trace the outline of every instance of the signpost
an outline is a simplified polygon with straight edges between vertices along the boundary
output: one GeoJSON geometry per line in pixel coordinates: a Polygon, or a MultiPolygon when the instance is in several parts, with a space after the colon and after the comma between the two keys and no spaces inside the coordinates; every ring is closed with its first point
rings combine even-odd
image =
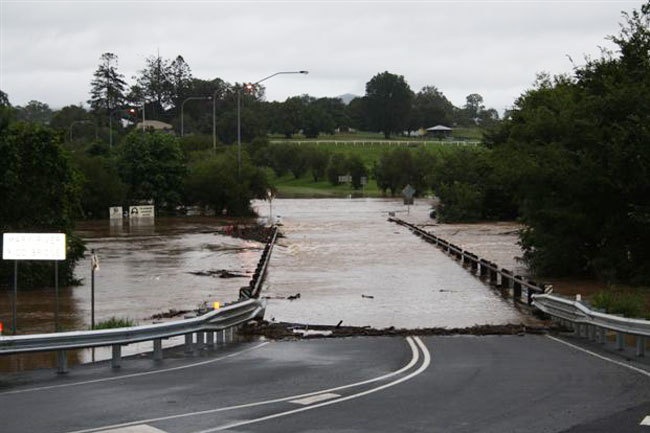
{"type": "Polygon", "coordinates": [[[66,260],[66,235],[63,233],[3,233],[3,260],[14,260],[14,289],[12,303],[12,310],[13,314],[12,323],[12,333],[15,335],[17,331],[17,298],[18,260],[50,260],[54,261],[55,267],[55,330],[59,331],[59,305],[58,282],[58,261],[66,260]]]}
{"type": "Polygon", "coordinates": [[[154,218],[155,216],[154,205],[143,205],[139,206],[129,206],[129,218],[154,218]]]}
{"type": "Polygon", "coordinates": [[[410,184],[406,184],[408,185],[402,190],[402,193],[404,197],[404,204],[407,205],[407,213],[410,214],[410,205],[414,205],[414,200],[413,198],[416,191],[410,184]]]}
{"type": "Polygon", "coordinates": [[[269,225],[271,226],[275,225],[273,224],[272,213],[272,201],[275,196],[275,194],[271,189],[267,189],[266,193],[269,201],[270,212],[269,215],[269,225]]]}
{"type": "Polygon", "coordinates": [[[118,219],[122,220],[123,216],[123,209],[120,205],[115,207],[110,207],[109,210],[109,216],[111,220],[118,219]]]}

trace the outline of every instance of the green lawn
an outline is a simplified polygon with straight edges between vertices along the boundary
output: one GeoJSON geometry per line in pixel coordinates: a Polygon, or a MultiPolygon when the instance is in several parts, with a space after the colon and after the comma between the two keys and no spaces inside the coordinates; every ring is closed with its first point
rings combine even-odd
{"type": "Polygon", "coordinates": [[[357,196],[378,197],[382,196],[381,190],[378,189],[375,180],[369,178],[368,183],[363,189],[355,190],[349,184],[337,185],[332,185],[328,180],[322,180],[315,183],[310,175],[295,179],[293,175],[287,175],[280,177],[271,176],[271,180],[275,185],[277,189],[277,196],[283,198],[315,198],[338,197],[347,197],[350,195],[357,196]]]}
{"type": "MultiPolygon", "coordinates": [[[[364,140],[371,141],[385,141],[383,133],[362,131],[348,132],[330,134],[322,134],[315,138],[307,138],[301,134],[295,134],[289,139],[280,134],[273,134],[268,137],[272,140],[293,141],[329,141],[333,140],[340,141],[360,141],[364,140]]],[[[453,128],[451,140],[463,140],[461,139],[480,141],[482,138],[482,129],[475,127],[467,128],[453,128]]],[[[411,137],[397,135],[391,136],[390,141],[420,141],[418,140],[434,141],[434,139],[428,138],[411,137]]]]}

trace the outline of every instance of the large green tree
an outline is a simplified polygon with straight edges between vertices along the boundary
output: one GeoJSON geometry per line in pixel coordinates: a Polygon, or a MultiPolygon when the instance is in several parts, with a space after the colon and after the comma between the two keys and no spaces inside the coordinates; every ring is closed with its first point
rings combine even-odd
{"type": "Polygon", "coordinates": [[[389,138],[391,134],[402,132],[408,128],[408,122],[412,104],[413,93],[403,76],[390,73],[388,71],[375,75],[366,85],[366,107],[371,127],[376,130],[384,133],[385,138],[389,138]]]}
{"type": "Polygon", "coordinates": [[[103,116],[109,116],[115,110],[122,106],[125,99],[126,83],[124,80],[124,76],[117,71],[118,63],[118,56],[109,52],[107,52],[101,55],[99,65],[93,76],[90,93],[91,97],[88,102],[93,112],[103,116]]]}
{"type": "Polygon", "coordinates": [[[149,132],[145,133],[133,131],[122,140],[118,154],[118,163],[120,176],[128,188],[127,197],[131,203],[153,200],[157,208],[171,210],[181,202],[183,179],[186,172],[184,157],[177,138],[173,135],[156,132],[149,132]]]}
{"type": "MultiPolygon", "coordinates": [[[[34,123],[13,123],[0,134],[0,196],[4,202],[0,209],[0,231],[5,232],[62,232],[67,234],[67,259],[59,268],[62,285],[74,283],[73,273],[75,264],[82,255],[84,250],[82,242],[73,233],[75,218],[79,216],[79,177],[61,148],[61,136],[48,128],[34,123]]],[[[53,275],[52,264],[35,261],[27,261],[20,264],[19,283],[22,287],[50,287],[53,283],[53,275]]],[[[12,263],[3,260],[0,266],[2,275],[0,284],[8,286],[13,275],[12,263]]]]}
{"type": "Polygon", "coordinates": [[[572,76],[549,77],[541,76],[535,88],[521,96],[504,125],[488,137],[488,144],[503,156],[498,169],[516,180],[523,221],[529,226],[521,238],[526,260],[531,268],[543,274],[594,274],[606,279],[650,283],[650,132],[650,1],[639,10],[626,15],[620,34],[610,39],[617,45],[617,52],[608,53],[577,68],[572,76]]]}

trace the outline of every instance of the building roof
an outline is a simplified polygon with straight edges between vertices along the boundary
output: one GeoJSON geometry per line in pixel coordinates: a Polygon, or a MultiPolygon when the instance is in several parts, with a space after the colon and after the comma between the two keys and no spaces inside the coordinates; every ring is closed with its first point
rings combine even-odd
{"type": "Polygon", "coordinates": [[[445,125],[438,125],[425,129],[428,131],[452,131],[452,128],[444,126],[445,125]]]}
{"type": "Polygon", "coordinates": [[[172,125],[167,123],[155,120],[146,120],[143,122],[139,122],[136,126],[138,130],[143,128],[143,124],[144,122],[144,128],[152,128],[155,130],[164,130],[173,129],[172,125]]]}

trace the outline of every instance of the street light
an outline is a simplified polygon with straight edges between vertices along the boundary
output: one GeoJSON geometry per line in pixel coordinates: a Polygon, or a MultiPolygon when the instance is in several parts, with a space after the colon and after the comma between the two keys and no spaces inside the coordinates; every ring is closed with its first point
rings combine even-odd
{"type": "Polygon", "coordinates": [[[189,97],[185,99],[182,103],[181,108],[181,137],[185,136],[184,135],[184,104],[190,100],[209,100],[213,98],[209,96],[192,96],[194,97],[189,97]]]}
{"type": "Polygon", "coordinates": [[[287,74],[308,74],[309,72],[305,70],[301,70],[299,71],[289,71],[277,72],[261,79],[256,82],[251,84],[247,84],[244,86],[239,88],[237,92],[237,130],[238,152],[238,179],[242,180],[241,179],[241,164],[242,166],[241,157],[241,92],[244,87],[247,90],[252,90],[260,83],[278,75],[287,74]]]}

